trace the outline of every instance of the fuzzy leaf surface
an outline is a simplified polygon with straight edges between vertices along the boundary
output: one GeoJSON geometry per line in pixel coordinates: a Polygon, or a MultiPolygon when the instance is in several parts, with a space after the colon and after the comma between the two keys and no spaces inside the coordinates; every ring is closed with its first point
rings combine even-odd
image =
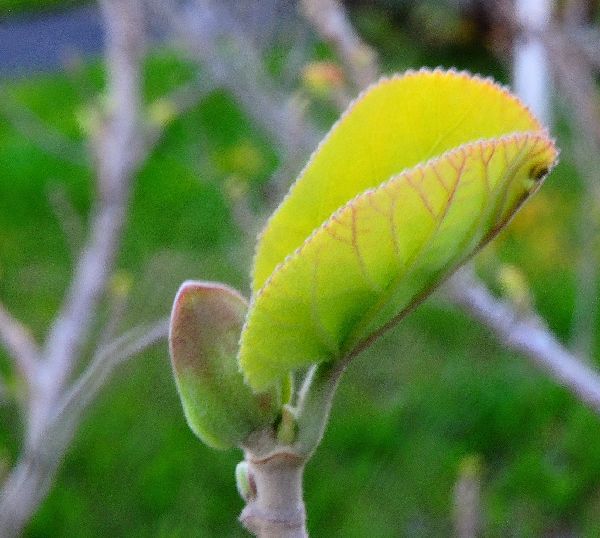
{"type": "Polygon", "coordinates": [[[248,308],[247,301],[236,291],[220,283],[187,281],[182,285],[176,297],[172,312],[169,340],[173,371],[187,422],[194,433],[204,442],[211,447],[223,449],[241,445],[249,433],[267,424],[274,419],[277,401],[273,392],[257,395],[245,384],[236,359],[240,334],[248,308]]]}
{"type": "Polygon", "coordinates": [[[314,153],[287,196],[270,219],[257,244],[253,275],[253,291],[258,292],[277,265],[302,245],[309,235],[343,205],[360,193],[377,186],[401,172],[464,144],[484,139],[498,138],[512,133],[541,131],[542,127],[517,98],[492,81],[465,73],[435,69],[412,72],[382,80],[359,96],[335,124],[314,153]]]}
{"type": "Polygon", "coordinates": [[[277,268],[255,298],[242,338],[240,353],[241,364],[248,380],[255,389],[263,389],[289,371],[309,364],[338,359],[360,351],[385,329],[398,321],[424,298],[446,277],[497,233],[525,200],[539,185],[541,177],[556,159],[556,150],[545,135],[529,133],[465,145],[425,164],[405,171],[377,188],[361,194],[346,204],[312,234],[299,249],[277,268]]]}
{"type": "Polygon", "coordinates": [[[293,370],[314,363],[336,360],[356,354],[422,301],[434,288],[498,232],[539,185],[556,160],[558,150],[536,119],[516,97],[492,81],[453,71],[425,70],[383,80],[359,97],[327,135],[267,225],[258,243],[254,266],[253,299],[241,337],[239,360],[248,384],[255,390],[264,390],[293,370]]]}

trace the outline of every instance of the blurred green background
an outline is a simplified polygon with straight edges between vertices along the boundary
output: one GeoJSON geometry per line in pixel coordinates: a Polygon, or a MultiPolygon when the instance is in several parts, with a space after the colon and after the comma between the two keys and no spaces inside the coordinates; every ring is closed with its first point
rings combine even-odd
{"type": "MultiPolygon", "coordinates": [[[[484,536],[600,536],[600,419],[522,358],[504,350],[486,330],[434,297],[354,364],[342,382],[325,439],[307,469],[305,489],[311,537],[447,536],[452,533],[453,489],[462,464],[475,456],[480,461],[484,536]]],[[[26,532],[29,537],[185,536],[245,536],[235,518],[243,506],[235,491],[234,470],[241,453],[211,451],[196,440],[184,422],[170,370],[165,344],[125,365],[105,389],[85,419],[50,494],[26,532]]],[[[214,91],[169,127],[165,137],[138,176],[119,266],[120,275],[133,283],[125,327],[166,314],[179,283],[186,278],[222,280],[248,292],[249,270],[253,246],[232,211],[241,193],[256,213],[265,212],[264,187],[278,164],[277,151],[225,91],[214,91]]],[[[68,71],[3,81],[0,102],[0,296],[19,319],[25,320],[41,340],[71,276],[72,256],[48,197],[52,192],[66,193],[85,220],[94,194],[91,173],[83,154],[56,155],[41,147],[10,118],[24,107],[73,143],[85,140],[85,119],[104,82],[100,60],[90,60],[68,71]]],[[[498,268],[516,265],[528,281],[537,308],[553,330],[566,341],[571,336],[577,254],[575,232],[582,187],[567,153],[540,193],[499,239],[476,259],[479,272],[498,293],[498,268]]],[[[378,50],[385,73],[427,65],[457,66],[507,81],[505,66],[492,54],[484,29],[441,2],[420,2],[417,7],[391,2],[352,2],[352,18],[364,37],[378,50]]],[[[196,67],[165,47],[156,47],[145,65],[145,92],[149,102],[196,76],[196,67]]],[[[18,454],[22,426],[17,418],[18,382],[10,376],[7,358],[0,354],[0,371],[10,378],[14,398],[0,405],[0,459],[9,464],[18,454]]],[[[47,9],[60,2],[2,0],[0,16],[37,8],[47,9]]],[[[330,123],[335,116],[316,96],[312,111],[322,125],[330,123]]],[[[317,42],[307,60],[331,57],[331,51],[317,42]]],[[[559,125],[555,130],[562,147],[569,145],[569,132],[559,125]]]]}
{"type": "Polygon", "coordinates": [[[0,17],[7,17],[30,14],[37,15],[46,12],[50,12],[56,9],[65,9],[77,5],[91,2],[84,0],[3,0],[0,4],[0,17]]]}

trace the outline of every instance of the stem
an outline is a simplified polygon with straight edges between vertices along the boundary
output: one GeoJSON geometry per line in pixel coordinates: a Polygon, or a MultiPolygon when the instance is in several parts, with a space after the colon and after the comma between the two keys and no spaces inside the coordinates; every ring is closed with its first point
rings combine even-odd
{"type": "Polygon", "coordinates": [[[248,464],[249,478],[252,490],[248,503],[240,515],[240,520],[247,529],[259,538],[307,538],[305,509],[302,490],[302,478],[306,459],[290,452],[280,451],[261,459],[254,459],[251,453],[245,454],[248,464]]]}
{"type": "Polygon", "coordinates": [[[307,538],[305,506],[303,501],[302,480],[304,467],[318,446],[325,430],[334,395],[341,375],[345,369],[348,358],[337,362],[321,364],[313,368],[307,375],[299,395],[297,411],[297,438],[289,444],[282,444],[282,439],[274,431],[267,429],[255,432],[246,440],[245,449],[247,468],[247,487],[242,487],[241,491],[250,490],[246,497],[247,504],[239,519],[245,527],[259,538],[307,538]]]}
{"type": "Polygon", "coordinates": [[[21,536],[29,520],[49,491],[53,481],[67,448],[73,437],[74,429],[56,430],[50,424],[47,434],[42,435],[39,443],[35,446],[31,444],[25,446],[19,460],[5,479],[0,492],[0,538],[10,538],[21,536]]]}
{"type": "Polygon", "coordinates": [[[308,458],[314,453],[322,438],[328,422],[333,400],[340,378],[348,363],[349,357],[338,361],[316,365],[308,374],[300,393],[297,415],[298,437],[294,445],[294,452],[303,454],[308,458]]]}

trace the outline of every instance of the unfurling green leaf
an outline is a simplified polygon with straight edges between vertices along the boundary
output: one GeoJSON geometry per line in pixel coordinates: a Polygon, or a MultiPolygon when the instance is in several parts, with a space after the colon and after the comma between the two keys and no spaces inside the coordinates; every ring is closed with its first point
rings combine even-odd
{"type": "Polygon", "coordinates": [[[275,420],[278,404],[275,393],[254,394],[244,382],[237,363],[236,356],[240,334],[247,310],[247,302],[238,292],[220,283],[187,281],[182,285],[175,299],[171,317],[169,341],[174,374],[187,422],[196,435],[208,445],[217,448],[227,448],[240,445],[251,432],[275,420]]]}
{"type": "Polygon", "coordinates": [[[315,363],[337,360],[357,353],[405,315],[502,228],[539,185],[557,159],[557,150],[545,130],[524,106],[506,90],[488,80],[452,71],[420,71],[381,81],[359,97],[328,134],[268,224],[258,243],[254,269],[253,298],[241,339],[239,360],[247,381],[256,390],[265,390],[294,370],[315,363]]]}

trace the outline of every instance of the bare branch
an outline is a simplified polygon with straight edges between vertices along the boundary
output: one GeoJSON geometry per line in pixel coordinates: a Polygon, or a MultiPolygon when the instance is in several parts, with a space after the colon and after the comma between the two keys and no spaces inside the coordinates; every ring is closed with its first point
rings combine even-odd
{"type": "Polygon", "coordinates": [[[2,304],[0,304],[0,339],[10,355],[20,373],[27,382],[31,383],[39,362],[39,348],[27,328],[12,316],[2,304]]]}
{"type": "Polygon", "coordinates": [[[106,346],[98,350],[90,364],[64,397],[54,418],[56,422],[73,421],[77,420],[83,411],[95,397],[101,388],[108,380],[115,368],[130,358],[140,353],[168,337],[169,319],[165,318],[158,321],[153,324],[137,327],[128,331],[106,346]]]}
{"type": "MultiPolygon", "coordinates": [[[[91,326],[114,264],[124,226],[132,179],[144,156],[141,117],[141,61],[144,48],[144,26],[141,0],[101,0],[101,6],[107,33],[108,106],[102,127],[94,135],[92,140],[98,184],[97,202],[92,214],[90,235],[76,265],[72,281],[62,306],[50,330],[42,355],[36,387],[29,401],[27,430],[23,454],[3,484],[0,494],[0,536],[16,536],[21,534],[27,522],[48,491],[55,473],[72,438],[78,420],[74,420],[63,428],[53,421],[67,381],[81,355],[81,350],[88,340],[91,326]]],[[[134,353],[138,348],[131,347],[125,352],[134,353]]]]}
{"type": "Polygon", "coordinates": [[[181,7],[174,1],[152,0],[152,5],[156,12],[167,24],[169,28],[192,57],[201,60],[214,84],[229,90],[240,103],[255,123],[265,131],[286,155],[301,153],[305,154],[313,149],[316,136],[314,126],[304,118],[302,109],[279,88],[265,70],[262,60],[244,30],[228,12],[226,6],[211,0],[196,0],[181,7]]]}
{"type": "Polygon", "coordinates": [[[144,47],[143,15],[140,1],[102,0],[101,5],[107,31],[107,64],[109,81],[108,92],[109,107],[104,124],[93,140],[93,148],[95,152],[98,184],[98,203],[93,215],[90,236],[77,264],[72,282],[64,303],[50,331],[45,349],[45,355],[51,367],[51,378],[57,389],[62,386],[71,373],[79,351],[87,337],[94,313],[99,302],[112,269],[125,219],[131,181],[142,157],[143,135],[141,127],[141,80],[140,65],[144,47]]]}
{"type": "Polygon", "coordinates": [[[30,110],[9,97],[7,91],[2,91],[3,96],[0,100],[0,113],[8,120],[15,130],[21,134],[43,151],[63,161],[82,166],[87,164],[84,145],[72,139],[45,123],[30,110]]]}
{"type": "Polygon", "coordinates": [[[600,414],[600,374],[566,349],[549,330],[538,315],[534,313],[521,315],[507,302],[495,298],[483,284],[464,269],[452,278],[448,284],[447,289],[453,302],[473,318],[489,328],[504,346],[525,356],[597,413],[600,414]]]}
{"type": "Polygon", "coordinates": [[[9,474],[2,488],[0,499],[0,536],[18,536],[33,511],[45,495],[74,434],[82,412],[93,399],[116,366],[136,354],[165,338],[167,333],[167,320],[161,320],[154,325],[135,329],[127,333],[99,353],[86,371],[65,396],[40,435],[40,441],[36,446],[28,445],[17,464],[9,474]]]}
{"type": "Polygon", "coordinates": [[[72,255],[73,259],[76,259],[80,252],[84,236],[84,224],[82,219],[74,207],[70,199],[67,191],[62,184],[50,186],[47,191],[49,201],[58,222],[61,228],[72,255]]]}
{"type": "Polygon", "coordinates": [[[363,89],[376,80],[378,73],[376,54],[373,49],[363,41],[352,25],[342,4],[339,0],[301,0],[302,11],[322,38],[332,44],[336,51],[356,89],[363,89]]]}

